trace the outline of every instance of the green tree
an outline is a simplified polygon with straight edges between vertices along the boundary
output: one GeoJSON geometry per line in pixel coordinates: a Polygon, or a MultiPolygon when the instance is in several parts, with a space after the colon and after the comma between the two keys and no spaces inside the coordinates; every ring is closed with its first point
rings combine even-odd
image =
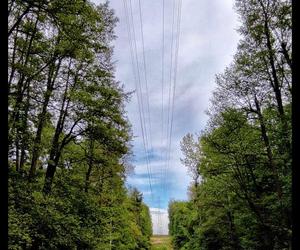
{"type": "MultiPolygon", "coordinates": [[[[292,63],[291,52],[291,3],[287,1],[255,0],[247,2],[237,0],[235,8],[240,16],[241,26],[239,31],[242,36],[232,63],[226,68],[224,72],[216,76],[217,87],[214,92],[210,108],[208,112],[210,118],[205,130],[200,133],[195,141],[192,134],[186,134],[181,143],[182,151],[185,157],[182,162],[200,176],[201,182],[190,187],[191,199],[185,205],[189,204],[192,212],[184,211],[185,215],[194,213],[194,221],[186,224],[182,223],[186,237],[177,243],[177,247],[184,249],[289,249],[291,245],[291,92],[291,67],[292,63]]],[[[170,221],[174,220],[175,215],[170,212],[170,221]]],[[[171,234],[175,237],[177,231],[170,230],[171,234]]]]}
{"type": "Polygon", "coordinates": [[[114,65],[112,61],[113,48],[111,42],[115,38],[114,29],[117,19],[107,3],[96,6],[89,1],[51,0],[18,1],[12,0],[9,4],[9,25],[8,29],[9,49],[9,73],[8,77],[9,99],[9,249],[149,249],[149,240],[152,233],[150,216],[148,207],[140,199],[134,204],[132,195],[125,187],[126,175],[130,169],[131,141],[131,127],[124,110],[125,102],[129,100],[129,96],[114,76],[114,65]]]}

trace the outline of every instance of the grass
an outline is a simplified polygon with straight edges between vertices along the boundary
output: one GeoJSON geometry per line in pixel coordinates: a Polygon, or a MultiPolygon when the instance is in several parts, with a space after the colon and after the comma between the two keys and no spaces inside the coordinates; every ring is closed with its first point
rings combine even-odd
{"type": "Polygon", "coordinates": [[[166,235],[153,235],[155,236],[151,237],[151,242],[152,246],[151,250],[173,250],[173,248],[171,242],[171,237],[166,235]]]}

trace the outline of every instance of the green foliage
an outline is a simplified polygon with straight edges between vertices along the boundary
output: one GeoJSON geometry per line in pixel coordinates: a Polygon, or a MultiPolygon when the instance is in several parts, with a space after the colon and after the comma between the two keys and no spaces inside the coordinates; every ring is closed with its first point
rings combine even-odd
{"type": "MultiPolygon", "coordinates": [[[[201,134],[201,139],[202,159],[199,166],[202,182],[192,190],[192,200],[188,202],[170,202],[169,207],[169,214],[170,218],[169,231],[173,238],[173,242],[177,249],[259,249],[263,247],[272,247],[272,249],[282,249],[289,244],[291,233],[289,221],[290,197],[289,191],[285,192],[280,200],[277,193],[276,180],[269,165],[268,159],[262,150],[264,146],[260,137],[260,133],[255,124],[249,124],[245,115],[241,112],[231,109],[221,114],[220,123],[210,130],[201,134]]],[[[284,178],[280,177],[279,182],[283,189],[290,187],[289,176],[284,178]]],[[[279,167],[280,161],[276,161],[279,167]]]]}
{"type": "Polygon", "coordinates": [[[150,243],[149,241],[152,234],[152,228],[149,210],[147,206],[142,203],[138,206],[132,202],[132,197],[126,196],[123,190],[123,202],[116,204],[112,204],[109,206],[100,205],[100,197],[95,193],[86,193],[77,185],[76,174],[64,173],[59,173],[52,191],[51,195],[45,196],[40,190],[42,186],[42,181],[41,177],[37,178],[35,183],[28,185],[28,181],[23,179],[20,173],[10,172],[9,195],[9,249],[31,249],[34,247],[41,249],[108,249],[111,245],[113,249],[150,249],[150,243]]]}
{"type": "Polygon", "coordinates": [[[132,228],[133,232],[133,236],[136,240],[137,242],[136,249],[150,249],[150,238],[152,235],[152,226],[150,213],[149,208],[141,201],[143,200],[142,195],[136,188],[132,188],[134,189],[129,189],[129,203],[128,205],[133,217],[132,218],[132,222],[134,222],[134,225],[137,225],[132,228]]]}
{"type": "Polygon", "coordinates": [[[247,2],[236,0],[236,8],[242,24],[239,30],[242,36],[233,63],[216,77],[217,88],[214,92],[209,113],[210,119],[205,130],[194,140],[192,134],[188,134],[182,139],[181,148],[185,156],[183,162],[193,175],[200,175],[201,183],[194,181],[190,189],[190,201],[184,202],[173,201],[169,204],[170,232],[176,249],[290,249],[292,228],[291,215],[291,87],[291,6],[289,1],[255,0],[247,2]]]}
{"type": "Polygon", "coordinates": [[[169,232],[172,236],[172,242],[175,247],[175,249],[187,249],[185,248],[189,240],[189,234],[188,229],[192,222],[194,218],[190,205],[192,205],[190,203],[175,201],[171,201],[169,205],[169,207],[168,211],[170,220],[169,223],[169,232]]]}
{"type": "Polygon", "coordinates": [[[9,249],[133,249],[149,249],[152,226],[148,207],[143,203],[141,195],[130,194],[124,185],[130,152],[131,128],[125,114],[124,105],[129,96],[114,78],[114,65],[112,61],[113,48],[111,42],[115,38],[114,31],[117,19],[107,3],[96,6],[89,1],[75,0],[56,0],[50,1],[39,0],[35,1],[9,1],[9,107],[9,249]]]}

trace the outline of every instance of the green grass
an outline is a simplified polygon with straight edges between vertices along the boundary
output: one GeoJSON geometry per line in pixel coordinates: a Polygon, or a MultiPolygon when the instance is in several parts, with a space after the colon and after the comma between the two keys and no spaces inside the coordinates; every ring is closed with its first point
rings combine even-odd
{"type": "Polygon", "coordinates": [[[170,236],[162,235],[153,235],[155,236],[151,237],[151,242],[152,246],[151,250],[173,250],[173,248],[171,242],[171,238],[170,236]]]}

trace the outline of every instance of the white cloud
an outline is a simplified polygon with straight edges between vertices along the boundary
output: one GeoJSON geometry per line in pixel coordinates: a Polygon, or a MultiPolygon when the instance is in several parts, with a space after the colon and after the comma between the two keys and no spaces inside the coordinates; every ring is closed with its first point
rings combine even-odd
{"type": "MultiPolygon", "coordinates": [[[[232,8],[234,0],[182,0],[182,13],[177,82],[176,87],[170,165],[167,176],[167,193],[163,193],[157,186],[162,180],[159,174],[161,167],[165,166],[164,162],[156,156],[151,162],[151,172],[153,173],[154,197],[155,202],[149,198],[150,194],[147,173],[147,165],[140,158],[145,158],[142,140],[137,99],[135,93],[126,107],[135,137],[133,143],[136,162],[134,162],[135,168],[135,175],[128,177],[128,183],[135,186],[144,193],[145,201],[150,207],[158,206],[157,199],[162,198],[161,207],[166,207],[170,198],[181,199],[187,199],[187,187],[191,181],[186,169],[180,162],[182,155],[180,151],[180,141],[187,132],[195,133],[203,129],[208,117],[203,113],[209,107],[209,99],[214,88],[214,75],[223,71],[232,59],[239,37],[235,30],[238,26],[237,17],[232,8]]],[[[161,129],[162,125],[161,116],[161,70],[162,26],[162,1],[155,1],[141,0],[143,15],[145,50],[152,131],[148,138],[152,143],[155,154],[159,156],[166,151],[166,133],[162,136],[161,129]]],[[[132,66],[131,64],[129,43],[124,15],[123,1],[117,0],[111,0],[110,5],[115,11],[120,20],[116,28],[117,41],[115,41],[114,60],[116,60],[116,79],[125,85],[126,91],[131,91],[135,89],[132,66]]],[[[165,88],[164,97],[165,103],[164,110],[167,111],[169,62],[170,58],[171,34],[171,20],[172,0],[165,0],[165,74],[165,88]]],[[[138,0],[132,0],[139,60],[142,60],[138,7],[138,0]]],[[[94,0],[94,2],[106,2],[102,0],[94,0]]],[[[143,73],[141,69],[141,76],[143,81],[143,73]]],[[[166,127],[166,119],[163,126],[166,127]]]]}

